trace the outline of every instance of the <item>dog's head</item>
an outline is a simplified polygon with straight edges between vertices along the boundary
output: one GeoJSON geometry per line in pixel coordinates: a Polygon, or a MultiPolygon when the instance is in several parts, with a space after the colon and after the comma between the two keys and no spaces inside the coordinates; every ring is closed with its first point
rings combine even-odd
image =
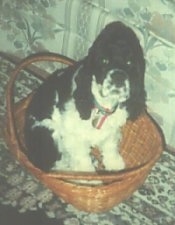
{"type": "MultiPolygon", "coordinates": [[[[80,86],[84,79],[85,80],[87,88],[82,84],[83,88],[82,97],[86,91],[86,97],[84,96],[90,103],[88,107],[93,107],[93,100],[98,94],[98,97],[106,101],[107,105],[107,98],[111,104],[116,105],[119,103],[125,104],[129,114],[129,119],[135,119],[143,110],[145,106],[144,76],[145,70],[145,62],[141,46],[135,34],[132,29],[126,26],[120,22],[112,22],[105,27],[96,39],[92,46],[89,50],[89,55],[85,58],[84,63],[83,75],[80,79],[81,81],[80,86]],[[93,87],[92,89],[96,91],[91,91],[91,83],[93,86],[96,81],[96,89],[93,87]]],[[[86,112],[90,117],[90,111],[84,106],[86,108],[86,112]]]]}
{"type": "Polygon", "coordinates": [[[97,108],[101,109],[105,112],[114,112],[117,107],[123,108],[123,103],[127,101],[129,99],[130,95],[130,86],[128,74],[126,74],[123,70],[115,69],[111,69],[106,75],[103,81],[99,83],[98,83],[95,75],[93,75],[92,83],[91,87],[91,91],[94,98],[94,104],[97,108]]]}

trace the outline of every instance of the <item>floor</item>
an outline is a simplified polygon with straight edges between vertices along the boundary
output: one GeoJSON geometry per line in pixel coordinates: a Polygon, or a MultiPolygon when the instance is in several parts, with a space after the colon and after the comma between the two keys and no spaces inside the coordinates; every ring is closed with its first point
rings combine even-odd
{"type": "MultiPolygon", "coordinates": [[[[155,165],[145,182],[133,195],[131,198],[116,206],[108,212],[99,214],[83,212],[64,202],[57,196],[56,196],[42,184],[31,174],[16,161],[8,150],[3,137],[3,129],[0,130],[0,203],[0,225],[9,225],[32,224],[43,225],[47,224],[84,225],[140,225],[175,225],[175,182],[174,178],[175,166],[175,152],[166,149],[159,160],[155,165]]],[[[6,85],[8,81],[10,72],[14,65],[7,60],[1,57],[0,62],[0,118],[0,127],[4,128],[5,108],[5,95],[6,85]]],[[[31,88],[38,83],[34,77],[30,76],[26,73],[23,73],[24,76],[17,82],[15,94],[17,100],[30,92],[31,88]]]]}
{"type": "Polygon", "coordinates": [[[55,218],[48,218],[43,210],[31,211],[29,211],[25,213],[19,213],[17,209],[14,207],[7,205],[0,205],[0,217],[1,219],[0,224],[5,225],[13,225],[11,224],[20,225],[30,225],[34,224],[39,225],[54,225],[63,224],[58,222],[55,218]]]}

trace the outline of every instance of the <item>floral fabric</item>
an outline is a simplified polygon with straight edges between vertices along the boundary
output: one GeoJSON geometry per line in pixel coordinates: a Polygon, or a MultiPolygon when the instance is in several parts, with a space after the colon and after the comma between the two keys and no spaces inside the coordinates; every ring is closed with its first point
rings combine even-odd
{"type": "Polygon", "coordinates": [[[0,2],[0,50],[18,55],[24,57],[34,52],[49,51],[60,53],[77,60],[83,57],[87,54],[88,49],[102,28],[108,23],[115,20],[120,20],[132,27],[137,34],[143,47],[147,66],[146,73],[145,83],[147,94],[147,104],[151,113],[163,130],[168,144],[175,147],[175,118],[174,114],[175,104],[175,79],[174,75],[175,71],[175,16],[174,12],[175,8],[175,2],[172,0],[149,0],[145,1],[129,0],[96,0],[92,1],[88,0],[46,0],[42,1],[30,0],[5,0],[0,2]]]}

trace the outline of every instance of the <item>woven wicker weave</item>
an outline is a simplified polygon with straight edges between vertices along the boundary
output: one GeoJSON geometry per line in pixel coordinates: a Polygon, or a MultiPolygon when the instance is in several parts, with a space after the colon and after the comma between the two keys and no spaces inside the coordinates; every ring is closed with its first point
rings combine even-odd
{"type": "Polygon", "coordinates": [[[54,61],[63,63],[68,65],[72,65],[74,61],[60,55],[50,54],[45,55],[35,55],[26,59],[19,64],[13,72],[9,81],[6,94],[7,108],[7,118],[6,122],[7,126],[6,131],[6,140],[12,153],[16,156],[19,162],[29,169],[29,171],[33,174],[55,193],[69,203],[81,210],[92,212],[102,212],[110,209],[124,200],[130,197],[135,190],[143,183],[151,169],[160,156],[163,149],[163,142],[161,133],[153,121],[147,113],[142,114],[136,121],[132,122],[128,121],[122,130],[123,136],[122,141],[120,146],[121,152],[126,164],[126,169],[120,172],[106,173],[101,173],[69,172],[71,173],[65,172],[45,173],[34,166],[28,159],[25,154],[25,146],[23,134],[25,111],[30,101],[32,95],[30,95],[16,104],[14,104],[13,95],[14,84],[17,77],[22,69],[26,69],[31,63],[41,61],[54,61]],[[95,185],[88,184],[88,181],[93,181],[103,181],[103,183],[95,185]],[[87,182],[86,184],[73,183],[72,180],[83,180],[87,182]]]}

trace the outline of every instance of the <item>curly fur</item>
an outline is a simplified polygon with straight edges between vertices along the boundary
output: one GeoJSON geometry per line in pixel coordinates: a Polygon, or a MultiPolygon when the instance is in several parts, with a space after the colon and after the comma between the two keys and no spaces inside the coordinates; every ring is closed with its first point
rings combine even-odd
{"type": "Polygon", "coordinates": [[[105,168],[108,170],[118,170],[124,168],[124,163],[121,156],[117,150],[117,146],[121,137],[120,130],[127,120],[135,120],[143,111],[145,107],[144,75],[145,71],[145,62],[142,49],[136,36],[132,29],[119,22],[112,22],[105,27],[96,39],[85,58],[72,66],[62,70],[57,71],[45,82],[39,87],[35,94],[27,111],[26,118],[25,133],[26,143],[28,150],[28,156],[32,163],[41,169],[47,171],[51,169],[64,169],[73,170],[92,171],[95,169],[92,161],[89,155],[91,147],[98,146],[102,152],[104,159],[105,168]],[[94,119],[99,112],[102,119],[102,111],[98,105],[112,109],[112,111],[103,124],[101,129],[97,129],[93,124],[94,119]],[[94,107],[99,109],[95,112],[94,107]]]}

